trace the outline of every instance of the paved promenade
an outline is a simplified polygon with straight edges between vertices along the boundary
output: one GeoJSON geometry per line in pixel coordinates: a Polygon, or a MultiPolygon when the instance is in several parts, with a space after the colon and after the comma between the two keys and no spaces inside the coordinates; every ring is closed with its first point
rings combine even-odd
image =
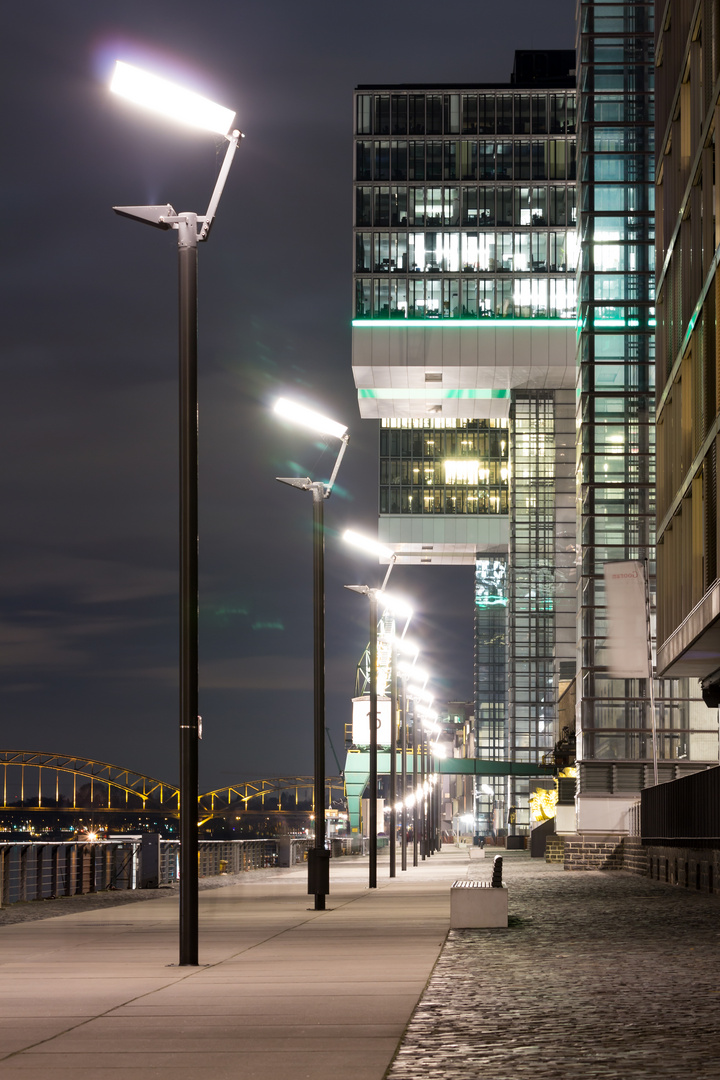
{"type": "Polygon", "coordinates": [[[514,859],[512,852],[504,864],[504,879],[509,888],[510,929],[452,931],[388,1076],[388,1080],[494,1080],[655,1080],[660,1077],[717,1080],[720,1076],[720,899],[625,873],[566,872],[538,860],[514,859]]]}
{"type": "Polygon", "coordinates": [[[210,1080],[409,1080],[494,1080],[677,1077],[720,1078],[719,899],[624,874],[568,873],[518,852],[506,856],[504,877],[510,889],[510,929],[448,932],[450,883],[457,877],[489,877],[491,860],[469,862],[467,852],[447,849],[391,882],[381,862],[378,890],[367,890],[367,860],[334,860],[327,912],[315,913],[305,892],[305,870],[261,872],[237,884],[201,893],[200,968],[177,968],[177,897],[165,897],[0,927],[0,1078],[210,1080]]]}

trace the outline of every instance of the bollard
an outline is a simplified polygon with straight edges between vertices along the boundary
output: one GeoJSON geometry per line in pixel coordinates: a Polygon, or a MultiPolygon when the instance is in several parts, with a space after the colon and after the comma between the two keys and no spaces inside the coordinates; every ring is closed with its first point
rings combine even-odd
{"type": "Polygon", "coordinates": [[[502,888],[502,884],[503,856],[495,856],[493,863],[492,877],[491,886],[494,888],[502,888]]]}

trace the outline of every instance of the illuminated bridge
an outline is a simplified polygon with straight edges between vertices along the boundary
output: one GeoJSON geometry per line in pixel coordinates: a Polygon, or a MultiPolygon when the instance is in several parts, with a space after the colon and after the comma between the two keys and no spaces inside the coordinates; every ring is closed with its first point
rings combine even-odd
{"type": "MultiPolygon", "coordinates": [[[[147,813],[172,817],[179,817],[180,793],[177,786],[109,763],[75,756],[41,752],[19,751],[0,751],[1,780],[0,795],[0,811],[40,814],[70,814],[82,811],[119,815],[136,815],[147,813]]],[[[216,818],[232,818],[244,813],[278,814],[296,812],[312,813],[314,809],[313,776],[290,776],[245,781],[224,786],[198,796],[198,818],[203,822],[216,818]]],[[[346,807],[343,780],[339,777],[327,777],[325,788],[325,808],[345,811],[346,807]]]]}

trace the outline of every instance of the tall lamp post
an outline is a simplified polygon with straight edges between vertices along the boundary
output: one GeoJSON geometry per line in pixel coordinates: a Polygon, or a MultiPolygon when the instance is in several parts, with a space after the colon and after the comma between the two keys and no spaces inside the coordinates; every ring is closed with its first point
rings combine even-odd
{"type": "Polygon", "coordinates": [[[407,710],[406,677],[401,672],[401,711],[402,717],[401,740],[401,779],[400,788],[401,792],[400,809],[402,823],[401,840],[401,871],[407,871],[407,807],[406,803],[407,793],[407,710]]]}
{"type": "Polygon", "coordinates": [[[179,276],[179,446],[180,468],[180,787],[180,886],[179,965],[198,965],[198,828],[197,824],[199,720],[198,713],[198,484],[197,353],[197,246],[208,238],[230,167],[242,133],[231,128],[236,114],[196,94],[124,62],[117,61],[110,87],[112,92],[171,119],[222,135],[229,143],[206,213],[176,212],[171,205],[112,207],[117,214],[163,230],[175,230],[178,235],[179,276]]]}
{"type": "Polygon", "coordinates": [[[446,746],[440,742],[441,729],[438,727],[434,745],[430,745],[432,795],[433,799],[433,811],[431,818],[430,853],[432,854],[439,851],[441,847],[440,840],[441,813],[443,804],[442,773],[438,772],[437,762],[446,756],[446,746]]]}
{"type": "MultiPolygon", "coordinates": [[[[389,877],[396,877],[397,849],[397,817],[398,813],[397,792],[397,748],[398,680],[398,651],[403,648],[405,636],[413,613],[409,610],[404,627],[399,640],[393,628],[390,678],[391,692],[391,732],[390,763],[390,787],[391,793],[390,806],[390,868],[389,877]]],[[[401,766],[401,773],[406,773],[406,763],[403,758],[401,766]]],[[[405,746],[401,743],[403,755],[406,753],[405,746]]],[[[415,657],[419,650],[414,648],[415,657]]],[[[403,726],[405,721],[403,710],[403,726]]]]}
{"type": "Polygon", "coordinates": [[[402,717],[401,740],[401,799],[399,804],[402,821],[401,844],[401,871],[407,871],[407,753],[408,749],[407,734],[408,730],[407,719],[407,679],[410,672],[417,659],[419,649],[404,639],[404,632],[400,644],[400,650],[407,657],[412,658],[398,665],[399,676],[401,683],[401,711],[402,717]]]}
{"type": "Polygon", "coordinates": [[[413,754],[413,786],[415,800],[413,804],[413,865],[418,866],[418,825],[420,830],[420,851],[423,862],[426,856],[426,792],[425,787],[426,775],[424,722],[433,699],[431,694],[424,689],[428,677],[427,673],[414,669],[414,676],[423,681],[423,686],[415,685],[408,687],[408,693],[414,702],[412,750],[413,754]],[[418,784],[418,765],[420,773],[420,780],[418,784]],[[421,802],[418,808],[418,798],[421,802]],[[420,738],[418,744],[418,733],[420,738]]]}
{"type": "MultiPolygon", "coordinates": [[[[412,613],[410,609],[384,595],[384,591],[397,558],[397,553],[373,540],[347,529],[343,535],[345,541],[368,553],[390,561],[381,588],[347,585],[349,590],[368,596],[370,603],[370,705],[369,713],[370,761],[369,785],[370,789],[369,839],[370,845],[369,888],[377,888],[377,810],[378,762],[377,665],[378,621],[378,598],[382,597],[387,606],[409,619],[412,613]]],[[[395,821],[395,789],[397,785],[396,770],[396,736],[392,736],[391,761],[391,832],[394,837],[395,821]]],[[[395,706],[391,703],[392,716],[391,721],[394,727],[395,717],[395,706]]],[[[394,859],[393,855],[391,876],[394,876],[394,859]]]]}
{"type": "Polygon", "coordinates": [[[280,482],[298,489],[311,492],[313,501],[313,625],[314,647],[314,785],[315,841],[308,858],[308,894],[315,896],[315,910],[325,910],[325,897],[329,892],[329,855],[326,849],[325,796],[325,624],[324,549],[324,501],[330,497],[349,439],[347,427],[286,399],[279,399],[273,408],[276,414],[324,435],[330,435],[340,439],[341,444],[334,468],[327,484],[308,478],[275,478],[280,482]]]}

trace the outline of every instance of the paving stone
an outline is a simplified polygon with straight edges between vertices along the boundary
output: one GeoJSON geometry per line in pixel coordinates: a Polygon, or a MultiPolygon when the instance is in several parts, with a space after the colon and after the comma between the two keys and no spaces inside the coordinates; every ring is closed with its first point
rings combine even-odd
{"type": "Polygon", "coordinates": [[[717,973],[720,954],[720,905],[715,897],[622,872],[568,873],[554,865],[526,859],[506,859],[503,877],[510,890],[510,924],[507,930],[452,930],[387,1075],[387,1080],[563,1080],[631,1080],[662,1077],[720,1078],[720,984],[717,973]]]}

